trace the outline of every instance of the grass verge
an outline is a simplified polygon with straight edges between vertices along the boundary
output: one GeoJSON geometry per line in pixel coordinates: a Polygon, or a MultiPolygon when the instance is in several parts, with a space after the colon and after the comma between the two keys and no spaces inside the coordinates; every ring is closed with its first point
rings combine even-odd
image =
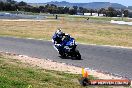
{"type": "MultiPolygon", "coordinates": [[[[0,88],[63,88],[61,87],[66,88],[82,88],[78,82],[78,78],[82,77],[79,75],[64,73],[65,72],[54,71],[42,69],[36,67],[36,69],[34,66],[34,68],[30,66],[26,65],[25,64],[11,58],[8,58],[8,56],[3,56],[5,55],[0,54],[0,88]]],[[[91,77],[90,75],[90,79],[93,79],[92,75],[91,77]]]]}

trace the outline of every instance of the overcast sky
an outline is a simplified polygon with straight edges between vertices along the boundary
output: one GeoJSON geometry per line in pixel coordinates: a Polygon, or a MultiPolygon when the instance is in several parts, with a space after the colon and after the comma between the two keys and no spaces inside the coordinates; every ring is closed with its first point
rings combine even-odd
{"type": "Polygon", "coordinates": [[[18,1],[24,1],[30,3],[43,3],[53,1],[65,1],[74,3],[74,2],[78,3],[77,2],[81,3],[79,2],[83,3],[96,2],[106,2],[117,3],[127,6],[132,6],[132,0],[15,0],[18,1]]]}

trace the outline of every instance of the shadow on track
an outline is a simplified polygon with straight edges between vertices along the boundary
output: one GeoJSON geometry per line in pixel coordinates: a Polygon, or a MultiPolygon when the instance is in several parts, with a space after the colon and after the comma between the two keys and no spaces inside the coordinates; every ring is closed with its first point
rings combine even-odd
{"type": "Polygon", "coordinates": [[[66,59],[77,60],[84,60],[81,58],[82,59],[77,59],[74,57],[66,57],[58,56],[62,59],[66,59]]]}

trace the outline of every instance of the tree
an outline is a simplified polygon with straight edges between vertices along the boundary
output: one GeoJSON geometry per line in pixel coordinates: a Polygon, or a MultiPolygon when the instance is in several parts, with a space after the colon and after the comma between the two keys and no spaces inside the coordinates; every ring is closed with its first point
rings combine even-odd
{"type": "Polygon", "coordinates": [[[88,9],[81,7],[80,6],[78,12],[82,13],[86,13],[89,12],[88,9]]]}
{"type": "Polygon", "coordinates": [[[102,8],[98,10],[98,13],[101,14],[106,14],[106,10],[103,8],[102,8]]]}
{"type": "Polygon", "coordinates": [[[36,7],[33,7],[31,10],[31,12],[39,13],[40,11],[40,9],[36,7]]]}
{"type": "Polygon", "coordinates": [[[73,6],[73,9],[76,10],[78,9],[78,6],[73,6]]]}
{"type": "Polygon", "coordinates": [[[90,11],[92,17],[92,13],[95,11],[92,9],[90,11]]]}
{"type": "Polygon", "coordinates": [[[116,17],[117,16],[117,12],[116,11],[113,7],[109,7],[107,11],[106,9],[106,16],[111,17],[116,17]]]}
{"type": "Polygon", "coordinates": [[[18,11],[16,10],[31,12],[37,12],[37,13],[41,12],[45,13],[58,14],[69,14],[73,15],[78,13],[76,12],[83,13],[91,13],[91,17],[92,15],[92,13],[98,12],[98,16],[100,14],[106,14],[106,16],[113,17],[119,15],[121,15],[121,13],[124,13],[124,16],[127,17],[129,12],[128,10],[125,10],[122,12],[118,10],[113,9],[115,8],[110,7],[106,10],[107,9],[102,8],[98,10],[94,9],[87,9],[82,7],[74,6],[72,7],[74,8],[64,7],[59,7],[53,4],[48,4],[44,6],[34,7],[30,5],[29,5],[25,2],[22,1],[18,3],[16,1],[12,0],[7,0],[7,2],[0,2],[0,11],[18,11]]]}
{"type": "Polygon", "coordinates": [[[68,14],[69,12],[69,7],[64,7],[63,11],[64,11],[65,14],[68,14]]]}
{"type": "Polygon", "coordinates": [[[39,6],[40,11],[43,12],[45,11],[45,7],[43,6],[39,6]]]}
{"type": "Polygon", "coordinates": [[[124,10],[123,15],[124,13],[124,17],[128,17],[129,11],[128,10],[124,10]]]}
{"type": "Polygon", "coordinates": [[[78,6],[73,6],[73,11],[74,9],[75,14],[77,14],[78,6]]]}
{"type": "Polygon", "coordinates": [[[4,5],[3,10],[7,11],[11,11],[11,4],[9,3],[4,3],[4,5]]]}
{"type": "Polygon", "coordinates": [[[79,12],[82,13],[83,13],[83,9],[85,9],[83,7],[79,7],[79,12]]]}
{"type": "Polygon", "coordinates": [[[0,2],[0,11],[2,11],[4,7],[4,3],[2,2],[0,2]]]}
{"type": "Polygon", "coordinates": [[[76,9],[70,9],[69,12],[70,15],[73,15],[77,13],[75,10],[76,9]]]}
{"type": "Polygon", "coordinates": [[[64,7],[58,7],[58,9],[57,13],[62,14],[64,14],[64,7]]]}

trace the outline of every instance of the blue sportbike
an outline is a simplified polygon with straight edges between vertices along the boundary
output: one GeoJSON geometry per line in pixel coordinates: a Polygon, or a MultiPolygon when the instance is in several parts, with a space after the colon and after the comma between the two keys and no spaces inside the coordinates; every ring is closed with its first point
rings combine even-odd
{"type": "MultiPolygon", "coordinates": [[[[78,60],[81,60],[81,55],[77,49],[77,47],[76,49],[77,45],[74,38],[70,37],[68,38],[66,37],[62,39],[61,43],[57,44],[54,43],[54,48],[58,51],[62,58],[63,57],[64,58],[69,57],[74,58],[78,60]]],[[[54,39],[51,40],[54,42],[54,39]]]]}

